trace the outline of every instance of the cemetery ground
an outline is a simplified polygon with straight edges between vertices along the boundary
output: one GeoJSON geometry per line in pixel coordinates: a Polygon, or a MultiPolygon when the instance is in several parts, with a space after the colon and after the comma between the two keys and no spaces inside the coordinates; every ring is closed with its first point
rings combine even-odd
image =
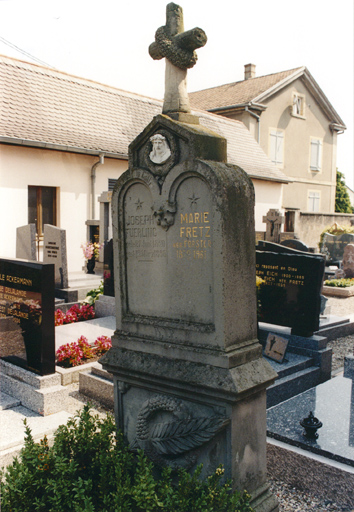
{"type": "MultiPolygon", "coordinates": [[[[277,471],[269,470],[268,478],[270,483],[272,492],[276,495],[280,505],[279,512],[294,511],[336,511],[349,512],[354,510],[354,492],[352,486],[352,481],[343,479],[338,480],[335,468],[318,463],[312,463],[310,458],[306,461],[296,453],[292,452],[289,459],[285,462],[272,450],[272,445],[268,445],[268,451],[271,464],[271,468],[278,467],[277,471]],[[297,475],[304,473],[308,475],[305,486],[303,479],[298,480],[297,475]],[[279,478],[279,474],[286,474],[286,482],[279,478]]],[[[113,413],[113,409],[107,407],[100,402],[84,395],[79,392],[79,383],[74,383],[66,387],[68,395],[67,405],[62,417],[63,422],[72,415],[83,408],[85,403],[90,402],[93,407],[93,413],[103,417],[108,413],[113,413]]],[[[333,349],[332,368],[333,377],[342,373],[345,356],[353,354],[354,344],[354,335],[349,335],[329,342],[328,346],[333,349]]],[[[331,314],[354,318],[354,297],[341,298],[329,297],[327,305],[331,308],[331,314]]],[[[10,463],[13,454],[3,455],[0,459],[0,467],[10,463]]],[[[48,422],[49,417],[38,417],[38,421],[48,422]]],[[[56,425],[48,429],[52,433],[55,429],[56,425]]]]}

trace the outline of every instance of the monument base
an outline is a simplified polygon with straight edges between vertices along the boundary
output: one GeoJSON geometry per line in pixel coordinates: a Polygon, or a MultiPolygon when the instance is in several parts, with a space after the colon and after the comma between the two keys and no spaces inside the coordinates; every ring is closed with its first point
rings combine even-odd
{"type": "Polygon", "coordinates": [[[270,492],[268,484],[264,484],[257,489],[253,492],[252,497],[250,504],[253,509],[257,512],[279,512],[279,505],[277,500],[274,495],[270,492]]]}
{"type": "Polygon", "coordinates": [[[54,374],[43,376],[38,375],[6,361],[0,359],[1,387],[1,391],[21,401],[21,404],[31,410],[44,416],[59,412],[65,409],[66,405],[67,393],[65,389],[61,384],[61,378],[59,374],[54,374]]]}
{"type": "Polygon", "coordinates": [[[182,467],[193,472],[199,464],[203,465],[201,477],[206,479],[221,463],[225,470],[225,478],[232,478],[235,489],[247,491],[253,498],[255,512],[272,512],[278,510],[275,498],[269,493],[266,481],[266,445],[265,441],[266,423],[266,387],[274,381],[275,373],[262,357],[230,369],[199,362],[172,359],[167,357],[114,347],[100,359],[104,369],[113,374],[115,398],[116,425],[124,435],[132,449],[144,449],[155,464],[161,467],[169,466],[175,469],[182,467]]]}

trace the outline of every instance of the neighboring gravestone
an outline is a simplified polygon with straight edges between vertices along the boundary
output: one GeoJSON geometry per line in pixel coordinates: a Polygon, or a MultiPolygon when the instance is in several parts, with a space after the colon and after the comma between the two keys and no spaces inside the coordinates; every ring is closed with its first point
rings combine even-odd
{"type": "Polygon", "coordinates": [[[265,240],[270,242],[274,242],[278,243],[279,242],[281,226],[284,222],[284,216],[282,216],[280,211],[276,209],[270,209],[264,217],[263,215],[263,222],[266,223],[266,231],[265,240]]]}
{"type": "Polygon", "coordinates": [[[345,247],[344,251],[342,263],[342,267],[344,274],[345,278],[353,278],[354,276],[354,244],[349,244],[345,247]]]}
{"type": "Polygon", "coordinates": [[[43,263],[53,263],[55,266],[55,288],[64,289],[68,288],[68,274],[67,261],[66,238],[66,231],[57,227],[51,225],[45,224],[44,229],[43,256],[43,263]]]}
{"type": "Polygon", "coordinates": [[[354,233],[344,233],[340,235],[333,235],[329,233],[325,233],[323,239],[321,247],[321,251],[326,257],[328,264],[333,264],[338,263],[342,261],[345,247],[349,244],[354,242],[354,233]]]}
{"type": "Polygon", "coordinates": [[[304,252],[309,252],[309,247],[305,244],[299,240],[295,239],[286,239],[281,242],[280,245],[293,249],[304,252]]]}
{"type": "MultiPolygon", "coordinates": [[[[100,360],[104,368],[113,374],[115,390],[115,410],[117,425],[133,449],[142,449],[157,465],[192,470],[203,462],[202,476],[206,477],[223,463],[227,479],[232,476],[235,488],[248,490],[252,496],[252,505],[256,511],[269,512],[279,509],[266,481],[266,388],[277,376],[262,355],[262,349],[257,339],[254,233],[254,190],[250,178],[239,167],[226,163],[226,140],[200,125],[199,119],[186,112],[185,95],[179,111],[177,78],[186,74],[167,61],[167,82],[164,109],[169,115],[158,115],[129,146],[129,170],[119,178],[112,197],[113,233],[115,260],[115,291],[117,328],[112,339],[113,348],[100,360]]],[[[190,49],[201,30],[197,29],[182,34],[182,9],[174,4],[168,4],[166,26],[157,31],[157,39],[169,41],[157,49],[154,55],[165,50],[168,58],[183,45],[182,57],[195,55],[190,49]]]]}
{"type": "Polygon", "coordinates": [[[36,228],[35,224],[29,224],[24,226],[18,227],[16,231],[16,258],[37,261],[36,252],[36,228]]]}
{"type": "Polygon", "coordinates": [[[1,357],[14,364],[32,370],[44,376],[55,372],[55,345],[54,322],[54,265],[29,262],[22,262],[7,260],[0,260],[0,335],[1,357]]]}
{"type": "Polygon", "coordinates": [[[319,318],[321,307],[321,291],[324,273],[325,262],[323,257],[305,253],[273,243],[261,242],[257,245],[256,258],[256,274],[266,282],[260,286],[259,297],[261,305],[258,317],[259,321],[272,324],[292,327],[292,334],[308,337],[319,329],[319,318]]]}
{"type": "Polygon", "coordinates": [[[114,270],[113,247],[113,238],[104,244],[104,295],[114,297],[114,270]]]}

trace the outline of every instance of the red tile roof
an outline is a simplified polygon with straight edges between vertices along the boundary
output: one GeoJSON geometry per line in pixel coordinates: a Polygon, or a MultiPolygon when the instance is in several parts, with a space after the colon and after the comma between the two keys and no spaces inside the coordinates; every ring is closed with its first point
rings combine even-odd
{"type": "Polygon", "coordinates": [[[223,85],[195,92],[189,94],[191,104],[193,108],[197,108],[205,110],[210,110],[216,108],[245,104],[255,100],[260,95],[275,85],[302,68],[295,68],[290,70],[264,76],[252,78],[245,80],[223,85]]]}

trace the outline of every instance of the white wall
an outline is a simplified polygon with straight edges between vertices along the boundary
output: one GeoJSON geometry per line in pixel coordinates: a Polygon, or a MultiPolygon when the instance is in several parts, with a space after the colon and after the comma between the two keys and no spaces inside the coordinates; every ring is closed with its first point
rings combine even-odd
{"type": "Polygon", "coordinates": [[[252,179],[255,189],[255,231],[266,231],[266,225],[262,219],[267,213],[269,209],[279,209],[283,213],[282,209],[283,189],[287,185],[282,183],[259,180],[252,179]]]}
{"type": "MultiPolygon", "coordinates": [[[[63,152],[8,145],[2,145],[0,153],[0,208],[1,230],[0,257],[13,259],[16,255],[16,228],[28,224],[28,185],[58,187],[58,227],[66,230],[69,272],[81,271],[84,261],[80,244],[86,241],[87,228],[85,222],[91,218],[91,182],[90,178],[92,165],[98,161],[98,156],[90,156],[63,152]]],[[[98,198],[102,192],[108,190],[108,178],[118,178],[128,167],[128,161],[105,158],[104,164],[97,167],[96,174],[95,194],[96,198],[96,218],[100,217],[98,198]]]]}

